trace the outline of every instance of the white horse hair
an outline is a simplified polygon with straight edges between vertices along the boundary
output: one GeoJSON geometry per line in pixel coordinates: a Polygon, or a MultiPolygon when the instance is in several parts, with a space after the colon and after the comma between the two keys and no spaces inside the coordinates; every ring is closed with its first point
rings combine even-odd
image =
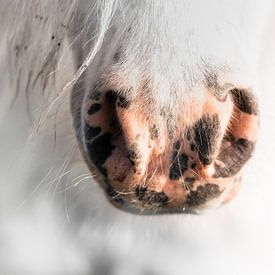
{"type": "MultiPolygon", "coordinates": [[[[26,274],[30,275],[147,274],[274,274],[275,238],[273,168],[275,164],[275,131],[272,124],[275,117],[273,108],[275,80],[275,6],[272,0],[207,0],[54,0],[0,0],[0,127],[1,131],[0,154],[0,273],[4,275],[26,274]],[[77,83],[85,83],[81,89],[89,90],[99,78],[114,87],[138,86],[144,81],[148,81],[150,93],[156,100],[156,111],[168,104],[171,110],[180,97],[194,93],[199,97],[203,97],[200,87],[206,75],[215,72],[223,82],[225,76],[240,86],[250,86],[260,100],[261,114],[261,132],[255,156],[247,168],[240,194],[229,204],[201,215],[136,216],[122,212],[109,204],[87,168],[77,144],[71,113],[70,96],[77,83]],[[113,65],[113,57],[120,55],[122,63],[113,65]]],[[[137,89],[129,96],[135,96],[137,89]]]]}

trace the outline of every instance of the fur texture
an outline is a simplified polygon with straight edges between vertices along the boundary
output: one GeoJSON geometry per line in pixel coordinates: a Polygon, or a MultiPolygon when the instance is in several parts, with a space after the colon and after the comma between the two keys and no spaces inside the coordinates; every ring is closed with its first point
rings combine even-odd
{"type": "Polygon", "coordinates": [[[273,168],[275,164],[274,149],[275,131],[271,129],[273,123],[275,40],[273,36],[275,24],[272,20],[274,9],[271,1],[207,1],[85,1],[69,0],[49,1],[1,0],[0,5],[0,81],[1,85],[0,102],[0,127],[1,131],[0,158],[0,274],[55,274],[153,274],[244,274],[274,274],[275,226],[273,216],[274,201],[273,168]],[[71,118],[70,97],[74,84],[83,82],[81,89],[89,90],[97,79],[104,79],[104,85],[119,87],[137,86],[145,79],[150,85],[150,92],[157,101],[156,108],[162,108],[168,101],[170,110],[180,95],[201,84],[206,74],[215,71],[222,78],[226,72],[239,85],[248,85],[256,91],[260,100],[262,122],[259,142],[254,159],[246,170],[244,184],[238,197],[227,206],[203,215],[181,215],[141,217],[124,213],[110,205],[93,179],[79,151],[71,118]],[[123,66],[111,65],[115,53],[123,60],[123,66]],[[155,87],[159,87],[161,96],[157,98],[155,87]],[[178,48],[182,49],[182,55],[174,55],[178,48]],[[151,25],[155,25],[159,28],[152,33],[151,25]],[[170,90],[176,91],[171,97],[170,90]]]}

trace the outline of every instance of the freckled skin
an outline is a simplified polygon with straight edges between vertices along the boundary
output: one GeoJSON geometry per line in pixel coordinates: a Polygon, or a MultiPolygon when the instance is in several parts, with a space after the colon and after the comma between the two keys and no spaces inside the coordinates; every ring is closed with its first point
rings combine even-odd
{"type": "Polygon", "coordinates": [[[176,152],[180,149],[181,145],[181,143],[178,139],[178,141],[174,143],[173,147],[173,151],[177,151],[176,152]]]}
{"type": "Polygon", "coordinates": [[[90,141],[92,139],[96,137],[100,134],[101,130],[101,128],[99,127],[93,127],[89,125],[86,123],[84,127],[84,131],[85,139],[86,141],[90,141]]]}
{"type": "MultiPolygon", "coordinates": [[[[154,213],[181,212],[181,209],[190,210],[204,207],[221,195],[228,185],[240,178],[240,173],[242,168],[251,156],[255,145],[256,126],[258,121],[256,114],[258,110],[254,97],[245,91],[231,91],[232,109],[233,114],[228,122],[231,126],[222,131],[221,114],[215,106],[212,111],[210,102],[201,115],[191,122],[185,121],[184,116],[179,128],[173,127],[173,117],[165,113],[161,116],[160,121],[154,121],[146,112],[135,109],[135,101],[129,101],[112,90],[101,91],[98,87],[92,90],[87,98],[84,110],[83,135],[85,153],[90,162],[105,179],[103,187],[111,202],[121,208],[137,213],[147,211],[154,213]],[[242,120],[242,129],[238,123],[238,118],[242,120]]],[[[223,201],[228,202],[237,192],[232,189],[223,201]]],[[[83,119],[79,114],[78,119],[83,119]]],[[[239,180],[236,186],[238,190],[239,180]]]]}
{"type": "Polygon", "coordinates": [[[233,100],[237,108],[241,111],[250,115],[258,115],[258,105],[254,96],[252,93],[243,89],[234,89],[230,91],[233,98],[233,100]]]}
{"type": "Polygon", "coordinates": [[[111,122],[110,125],[111,127],[119,131],[121,130],[121,126],[119,121],[117,117],[114,117],[111,122]]]}
{"type": "Polygon", "coordinates": [[[130,101],[128,101],[125,97],[121,96],[118,96],[118,101],[117,105],[122,108],[128,108],[130,105],[130,101]]]}
{"type": "Polygon", "coordinates": [[[192,143],[190,146],[191,151],[195,151],[196,149],[196,145],[192,143]]]}
{"type": "Polygon", "coordinates": [[[217,158],[217,159],[221,161],[226,165],[223,167],[219,167],[216,163],[216,173],[212,177],[230,177],[236,175],[251,156],[254,149],[254,143],[249,141],[245,139],[238,139],[231,135],[228,135],[224,140],[223,144],[222,144],[220,153],[217,158]]]}
{"type": "Polygon", "coordinates": [[[159,133],[156,125],[155,125],[151,127],[150,128],[150,138],[153,140],[157,139],[159,135],[159,133]]]}
{"type": "Polygon", "coordinates": [[[219,187],[218,185],[208,183],[203,186],[199,186],[195,191],[191,191],[190,194],[188,194],[186,201],[186,205],[190,207],[199,206],[204,204],[210,199],[212,199],[216,197],[220,194],[219,187]]]}
{"type": "Polygon", "coordinates": [[[162,207],[166,205],[168,201],[168,197],[166,196],[164,192],[160,192],[150,191],[145,188],[139,187],[136,190],[136,192],[138,199],[150,206],[151,205],[157,206],[158,207],[162,207]]]}
{"type": "Polygon", "coordinates": [[[177,153],[174,153],[170,170],[169,177],[172,180],[178,180],[184,173],[188,168],[188,156],[184,154],[182,154],[178,156],[177,153]]]}
{"type": "MultiPolygon", "coordinates": [[[[210,164],[213,160],[213,155],[215,151],[216,147],[216,141],[217,141],[220,134],[220,125],[219,120],[217,115],[216,114],[212,116],[209,116],[205,115],[194,125],[195,139],[196,145],[198,152],[200,161],[204,164],[210,164]]],[[[194,147],[192,146],[191,150],[193,151],[194,147]]]]}
{"type": "Polygon", "coordinates": [[[117,97],[117,95],[113,92],[115,91],[110,91],[112,90],[108,91],[105,93],[106,100],[107,99],[110,103],[114,103],[116,101],[117,97]]]}
{"type": "Polygon", "coordinates": [[[185,137],[188,141],[191,140],[191,129],[189,128],[187,128],[185,132],[185,137]]]}
{"type": "Polygon", "coordinates": [[[139,155],[138,152],[138,147],[136,143],[134,143],[130,145],[129,152],[129,157],[132,161],[136,161],[137,160],[139,155]]]}
{"type": "Polygon", "coordinates": [[[97,112],[101,109],[101,105],[97,103],[96,103],[92,105],[91,106],[88,111],[88,115],[92,115],[97,112]]]}
{"type": "Polygon", "coordinates": [[[111,155],[112,151],[115,147],[115,146],[111,144],[111,136],[110,132],[100,136],[92,142],[90,143],[86,143],[87,149],[88,152],[91,159],[91,160],[98,169],[102,168],[103,165],[108,157],[111,155]]]}

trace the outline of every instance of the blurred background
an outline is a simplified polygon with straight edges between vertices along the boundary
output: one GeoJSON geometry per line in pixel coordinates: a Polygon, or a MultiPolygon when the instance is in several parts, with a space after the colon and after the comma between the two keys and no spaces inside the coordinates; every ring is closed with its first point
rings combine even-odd
{"type": "Polygon", "coordinates": [[[61,103],[50,113],[37,133],[34,129],[35,122],[45,107],[45,103],[50,102],[56,92],[62,88],[72,75],[73,69],[71,53],[67,51],[56,73],[56,81],[50,85],[45,93],[27,93],[23,92],[16,94],[10,88],[13,72],[9,70],[8,44],[3,42],[0,51],[0,244],[0,275],[127,275],[230,274],[275,274],[275,198],[275,183],[274,178],[275,164],[275,40],[272,36],[275,32],[271,29],[260,62],[259,75],[262,80],[261,111],[261,132],[255,156],[246,170],[241,190],[238,196],[226,206],[200,215],[136,216],[122,212],[109,205],[102,191],[93,180],[79,152],[73,130],[69,103],[70,91],[68,90],[61,103]]]}

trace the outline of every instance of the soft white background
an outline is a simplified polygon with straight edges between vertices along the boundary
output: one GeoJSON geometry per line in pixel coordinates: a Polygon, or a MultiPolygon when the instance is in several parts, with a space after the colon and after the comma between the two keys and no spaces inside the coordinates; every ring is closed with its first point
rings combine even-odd
{"type": "MultiPolygon", "coordinates": [[[[26,109],[27,102],[24,94],[20,95],[11,108],[10,102],[13,97],[8,88],[9,73],[4,65],[7,57],[1,53],[0,80],[1,85],[0,100],[0,275],[7,275],[77,275],[142,274],[146,275],[179,274],[275,274],[275,184],[274,179],[275,163],[275,45],[271,36],[262,55],[262,60],[259,72],[262,79],[261,114],[261,132],[255,156],[246,170],[243,186],[237,198],[223,208],[198,216],[185,215],[144,217],[130,215],[115,209],[107,203],[101,190],[91,179],[85,179],[89,174],[76,145],[70,116],[68,98],[63,101],[56,119],[55,114],[51,114],[38,134],[32,135],[32,125],[26,109]]],[[[38,98],[32,101],[32,116],[39,113],[41,108],[38,98]]],[[[60,88],[65,80],[61,75],[60,88]]]]}

